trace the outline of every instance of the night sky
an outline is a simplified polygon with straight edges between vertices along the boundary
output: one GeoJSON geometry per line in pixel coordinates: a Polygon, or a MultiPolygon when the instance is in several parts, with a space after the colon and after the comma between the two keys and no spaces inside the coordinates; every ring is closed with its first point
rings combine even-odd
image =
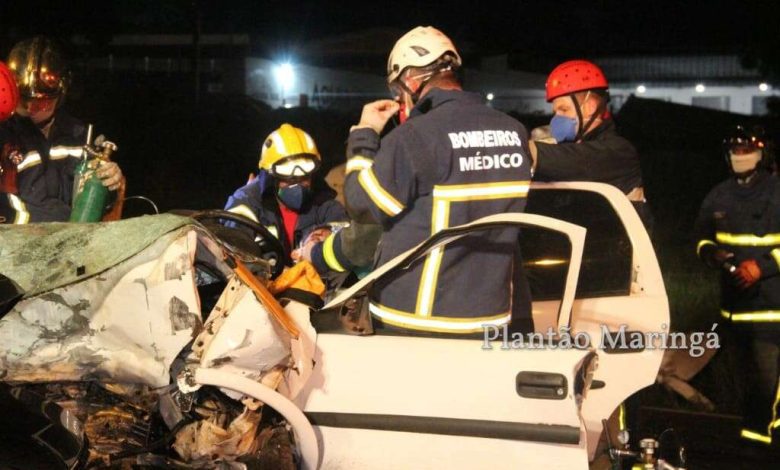
{"type": "Polygon", "coordinates": [[[76,33],[105,38],[112,33],[183,33],[192,32],[197,2],[201,13],[203,33],[252,33],[262,49],[270,50],[296,46],[314,39],[377,27],[391,27],[405,30],[419,24],[430,24],[441,28],[461,46],[477,56],[510,51],[521,57],[542,55],[563,58],[576,56],[593,57],[611,54],[700,52],[735,52],[747,57],[777,49],[775,29],[780,12],[780,1],[731,2],[715,0],[703,2],[658,1],[650,2],[614,1],[483,1],[457,2],[427,1],[375,1],[353,2],[317,1],[300,2],[281,0],[260,1],[172,0],[135,0],[70,2],[71,1],[3,1],[0,7],[0,37],[5,50],[15,39],[39,33],[63,37],[76,33]]]}

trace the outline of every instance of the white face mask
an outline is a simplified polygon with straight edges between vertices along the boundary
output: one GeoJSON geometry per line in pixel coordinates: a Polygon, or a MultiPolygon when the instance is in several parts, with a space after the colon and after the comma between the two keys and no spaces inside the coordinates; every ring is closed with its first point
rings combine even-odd
{"type": "Polygon", "coordinates": [[[752,152],[741,154],[730,153],[730,159],[733,170],[735,174],[743,174],[754,170],[761,159],[762,155],[761,150],[756,150],[752,152]]]}

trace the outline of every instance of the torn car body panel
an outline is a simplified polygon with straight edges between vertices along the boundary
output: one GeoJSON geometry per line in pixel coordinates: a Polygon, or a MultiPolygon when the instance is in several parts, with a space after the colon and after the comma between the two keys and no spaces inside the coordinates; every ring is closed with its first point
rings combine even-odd
{"type": "Polygon", "coordinates": [[[192,228],[181,228],[164,235],[139,253],[100,273],[74,283],[61,286],[23,299],[0,321],[0,340],[4,346],[0,353],[0,363],[7,381],[31,382],[42,381],[73,381],[101,379],[121,383],[140,383],[155,387],[165,386],[169,381],[169,368],[175,358],[201,328],[200,307],[192,268],[197,240],[197,233],[192,228]]]}

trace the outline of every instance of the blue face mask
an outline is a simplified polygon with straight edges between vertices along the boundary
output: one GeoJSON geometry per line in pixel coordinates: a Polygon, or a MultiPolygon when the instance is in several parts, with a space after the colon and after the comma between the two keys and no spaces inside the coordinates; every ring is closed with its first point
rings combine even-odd
{"type": "Polygon", "coordinates": [[[551,120],[550,125],[552,135],[558,143],[569,142],[575,141],[577,134],[577,119],[562,116],[555,114],[551,120]]]}
{"type": "Polygon", "coordinates": [[[288,208],[295,211],[300,210],[307,200],[310,192],[309,189],[299,184],[278,188],[277,195],[280,201],[288,208]]]}

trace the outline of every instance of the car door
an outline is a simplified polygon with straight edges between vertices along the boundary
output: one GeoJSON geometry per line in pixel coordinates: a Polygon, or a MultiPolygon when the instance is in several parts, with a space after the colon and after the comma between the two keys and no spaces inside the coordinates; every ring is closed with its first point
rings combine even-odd
{"type": "MultiPolygon", "coordinates": [[[[626,338],[633,332],[644,334],[669,332],[669,307],[663,280],[651,241],[633,206],[622,192],[610,185],[584,182],[534,183],[529,194],[527,212],[552,217],[585,227],[587,231],[571,324],[573,333],[586,333],[597,345],[599,366],[594,375],[594,385],[581,409],[588,433],[589,454],[593,459],[602,429],[602,419],[608,418],[623,401],[637,391],[655,382],[664,351],[659,347],[612,348],[602,342],[605,331],[612,335],[624,330],[626,338]]],[[[553,244],[527,237],[521,240],[521,248],[534,255],[524,259],[531,282],[534,320],[538,329],[543,329],[557,322],[557,308],[559,301],[554,291],[549,290],[549,283],[533,281],[552,276],[559,266],[545,262],[557,259],[566,253],[553,244]]]]}
{"type": "MultiPolygon", "coordinates": [[[[586,232],[579,226],[551,218],[532,214],[501,214],[441,231],[426,242],[382,266],[311,317],[318,331],[315,373],[297,400],[319,432],[322,468],[547,468],[570,469],[587,468],[587,454],[579,408],[588,386],[588,374],[595,365],[593,351],[587,346],[579,348],[556,348],[549,337],[536,347],[513,348],[513,339],[455,338],[390,335],[379,332],[366,336],[348,335],[340,327],[338,306],[349,305],[374,282],[440,246],[472,232],[510,225],[521,227],[522,232],[541,231],[561,239],[568,248],[560,289],[556,326],[568,326],[586,232]]],[[[474,281],[478,289],[479,273],[475,268],[474,281]]]]}

